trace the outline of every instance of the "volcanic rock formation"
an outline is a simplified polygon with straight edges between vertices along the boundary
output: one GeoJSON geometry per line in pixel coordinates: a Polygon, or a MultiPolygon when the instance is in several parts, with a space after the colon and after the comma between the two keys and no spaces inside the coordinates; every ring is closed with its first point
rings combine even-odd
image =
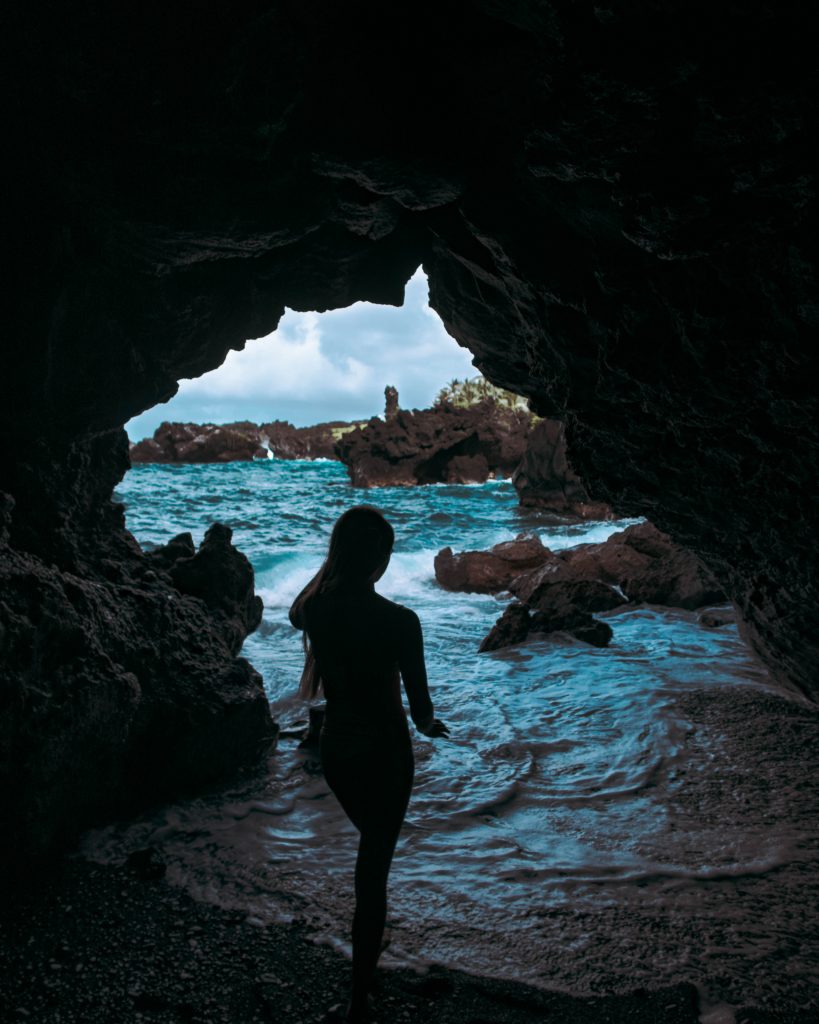
{"type": "Polygon", "coordinates": [[[8,781],[37,778],[44,802],[15,810],[32,824],[57,806],[69,765],[82,771],[85,810],[111,805],[107,771],[81,770],[79,749],[42,722],[105,719],[109,707],[122,729],[94,748],[113,778],[125,778],[131,747],[124,708],[138,699],[129,673],[143,650],[173,649],[177,664],[192,661],[204,634],[178,625],[172,608],[188,609],[212,637],[197,598],[145,599],[157,613],[118,612],[109,578],[140,564],[110,493],[126,462],[124,441],[112,437],[130,417],[176,393],[177,381],[219,366],[228,351],[274,329],[285,308],[322,311],[361,300],[401,304],[404,284],[421,263],[429,276],[431,305],[489,380],[528,396],[536,413],[564,421],[570,462],[592,496],[624,515],[642,515],[701,556],[739,608],[744,633],[783,685],[816,697],[819,674],[817,537],[819,454],[815,128],[815,47],[808,5],[628,4],[456,2],[415,4],[412,14],[375,0],[115,5],[79,0],[67,5],[17,5],[7,26],[9,269],[0,413],[0,490],[15,500],[5,504],[4,572],[30,584],[0,606],[4,638],[47,604],[36,647],[2,647],[16,684],[4,691],[1,762],[8,781]],[[98,649],[86,648],[85,627],[106,609],[129,627],[105,626],[98,649]],[[68,609],[81,592],[88,601],[79,620],[68,609]],[[107,656],[124,667],[97,672],[107,656]]]}
{"type": "Polygon", "coordinates": [[[523,457],[512,478],[522,506],[544,509],[555,513],[572,515],[585,519],[613,519],[613,512],[605,503],[592,501],[580,479],[568,464],[564,424],[556,420],[540,419],[528,435],[526,447],[523,457]]]}
{"type": "Polygon", "coordinates": [[[268,453],[276,458],[289,459],[301,459],[336,458],[335,449],[336,439],[345,432],[354,428],[355,424],[334,421],[298,428],[286,421],[275,421],[259,425],[246,421],[221,425],[163,422],[155,431],[153,437],[130,445],[131,463],[205,463],[247,461],[269,457],[268,453]]]}
{"type": "Polygon", "coordinates": [[[107,498],[128,464],[124,433],[114,430],[55,458],[53,485],[66,504],[74,487],[74,516],[67,522],[42,520],[18,535],[25,545],[8,545],[8,510],[14,511],[9,498],[4,503],[6,529],[0,532],[0,591],[2,598],[3,713],[0,722],[0,802],[5,836],[15,835],[16,845],[0,850],[0,862],[10,855],[19,860],[44,852],[102,814],[113,814],[199,787],[258,760],[269,748],[276,734],[260,677],[238,652],[246,635],[259,625],[262,601],[253,594],[253,570],[246,558],[232,546],[230,529],[214,524],[196,553],[189,534],[146,556],[123,528],[123,510],[107,498]],[[63,464],[74,469],[75,479],[60,471],[63,464]]]}
{"type": "MultiPolygon", "coordinates": [[[[609,626],[592,618],[592,613],[611,610],[631,602],[694,609],[725,600],[725,594],[713,576],[696,556],[682,548],[647,521],[612,535],[604,543],[579,545],[559,552],[549,551],[536,536],[520,535],[516,540],[495,545],[489,552],[466,551],[456,555],[447,547],[434,558],[437,582],[447,590],[492,593],[508,590],[522,603],[509,605],[480,647],[481,652],[524,641],[529,635],[564,630],[594,645],[605,646],[613,635],[609,626]]],[[[703,620],[706,625],[731,620],[715,616],[703,620]]]]}
{"type": "Polygon", "coordinates": [[[445,405],[423,410],[399,411],[385,422],[375,417],[365,425],[343,436],[336,445],[337,456],[347,465],[352,484],[357,487],[424,484],[439,482],[459,483],[484,482],[491,476],[509,476],[522,460],[531,423],[531,416],[524,410],[501,408],[492,402],[480,402],[465,409],[445,405]]]}

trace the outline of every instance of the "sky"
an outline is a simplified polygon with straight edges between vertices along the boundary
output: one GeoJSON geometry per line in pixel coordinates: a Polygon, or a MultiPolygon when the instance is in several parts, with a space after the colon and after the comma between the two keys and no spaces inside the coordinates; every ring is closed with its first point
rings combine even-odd
{"type": "Polygon", "coordinates": [[[401,408],[422,408],[431,404],[441,387],[453,379],[477,376],[469,351],[460,347],[445,331],[439,317],[429,308],[427,279],[419,267],[406,287],[404,307],[381,306],[365,302],[324,313],[286,311],[275,333],[247,342],[243,351],[231,351],[222,366],[195,379],[182,379],[177,396],[131,419],[125,426],[132,441],[151,435],[163,420],[222,423],[238,420],[261,422],[283,419],[302,426],[329,420],[365,419],[383,412],[385,385],[397,386],[401,408]]]}

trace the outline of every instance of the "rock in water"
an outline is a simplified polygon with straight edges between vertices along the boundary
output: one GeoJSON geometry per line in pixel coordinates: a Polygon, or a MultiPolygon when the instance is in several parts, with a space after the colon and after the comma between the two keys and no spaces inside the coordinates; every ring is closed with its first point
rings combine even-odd
{"type": "Polygon", "coordinates": [[[504,542],[495,546],[488,552],[468,551],[455,555],[449,547],[442,549],[434,558],[434,569],[437,582],[447,590],[470,592],[497,593],[506,589],[524,571],[540,565],[556,557],[545,547],[537,536],[529,534],[520,534],[514,541],[504,542]]]}
{"type": "MultiPolygon", "coordinates": [[[[568,631],[580,640],[605,647],[613,637],[609,625],[593,618],[592,613],[611,610],[629,603],[649,603],[691,609],[725,598],[720,586],[697,557],[682,548],[647,521],[615,534],[600,544],[584,544],[554,554],[541,545],[537,538],[522,538],[496,546],[489,552],[465,552],[456,556],[448,547],[435,556],[436,579],[448,589],[495,592],[508,588],[520,602],[534,613],[527,621],[528,634],[568,631]],[[518,562],[503,561],[503,549],[518,556],[518,562]],[[525,557],[531,557],[535,566],[521,571],[525,557]]],[[[498,622],[490,633],[493,650],[509,632],[510,625],[498,622]]],[[[517,612],[515,643],[522,642],[523,619],[517,612]]]]}
{"type": "Polygon", "coordinates": [[[526,448],[521,461],[512,478],[522,506],[547,510],[563,515],[572,515],[584,519],[609,519],[613,517],[612,511],[606,503],[592,501],[583,483],[569,465],[566,446],[565,425],[561,422],[551,419],[542,419],[534,426],[527,439],[526,448]]]}
{"type": "Polygon", "coordinates": [[[467,407],[441,406],[409,412],[402,409],[385,422],[375,417],[365,425],[344,435],[336,446],[337,456],[347,465],[352,484],[359,487],[423,484],[441,482],[483,482],[490,476],[509,476],[519,463],[524,451],[532,417],[525,410],[503,407],[488,399],[467,407]]]}
{"type": "Polygon", "coordinates": [[[530,630],[530,614],[525,605],[518,603],[511,603],[506,609],[479,646],[479,652],[488,652],[523,642],[528,637],[530,630]]]}

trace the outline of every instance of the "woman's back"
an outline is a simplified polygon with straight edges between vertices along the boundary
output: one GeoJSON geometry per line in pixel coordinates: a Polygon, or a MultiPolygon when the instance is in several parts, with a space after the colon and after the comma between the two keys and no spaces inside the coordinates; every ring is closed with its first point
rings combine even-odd
{"type": "Polygon", "coordinates": [[[423,727],[431,716],[432,708],[427,689],[420,624],[415,613],[378,595],[371,586],[337,587],[314,597],[305,608],[305,626],[309,637],[327,704],[328,719],[351,716],[385,724],[405,721],[399,679],[403,676],[414,721],[423,727]]]}

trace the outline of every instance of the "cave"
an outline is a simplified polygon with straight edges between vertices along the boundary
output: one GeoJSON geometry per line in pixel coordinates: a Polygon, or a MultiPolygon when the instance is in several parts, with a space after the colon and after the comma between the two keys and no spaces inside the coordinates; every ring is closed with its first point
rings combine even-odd
{"type": "Polygon", "coordinates": [[[752,5],[519,3],[467,0],[402,8],[367,2],[243,2],[200,10],[162,3],[116,9],[81,0],[71,5],[16,9],[10,74],[13,223],[10,231],[12,316],[3,353],[0,468],[0,646],[3,712],[0,739],[5,857],[19,864],[65,846],[85,824],[203,787],[258,759],[276,734],[256,671],[238,652],[260,609],[246,594],[246,565],[224,532],[215,531],[190,577],[168,588],[124,529],[123,511],[110,497],[129,464],[124,422],[174,394],[178,380],[216,368],[231,349],[274,330],[285,308],[325,311],[361,300],[400,306],[406,281],[420,264],[430,279],[430,304],[489,381],[527,397],[535,412],[564,422],[570,459],[592,497],[626,516],[644,516],[702,558],[737,606],[744,636],[784,693],[815,705],[819,692],[816,475],[819,470],[815,160],[815,54],[803,9],[752,5]]]}

